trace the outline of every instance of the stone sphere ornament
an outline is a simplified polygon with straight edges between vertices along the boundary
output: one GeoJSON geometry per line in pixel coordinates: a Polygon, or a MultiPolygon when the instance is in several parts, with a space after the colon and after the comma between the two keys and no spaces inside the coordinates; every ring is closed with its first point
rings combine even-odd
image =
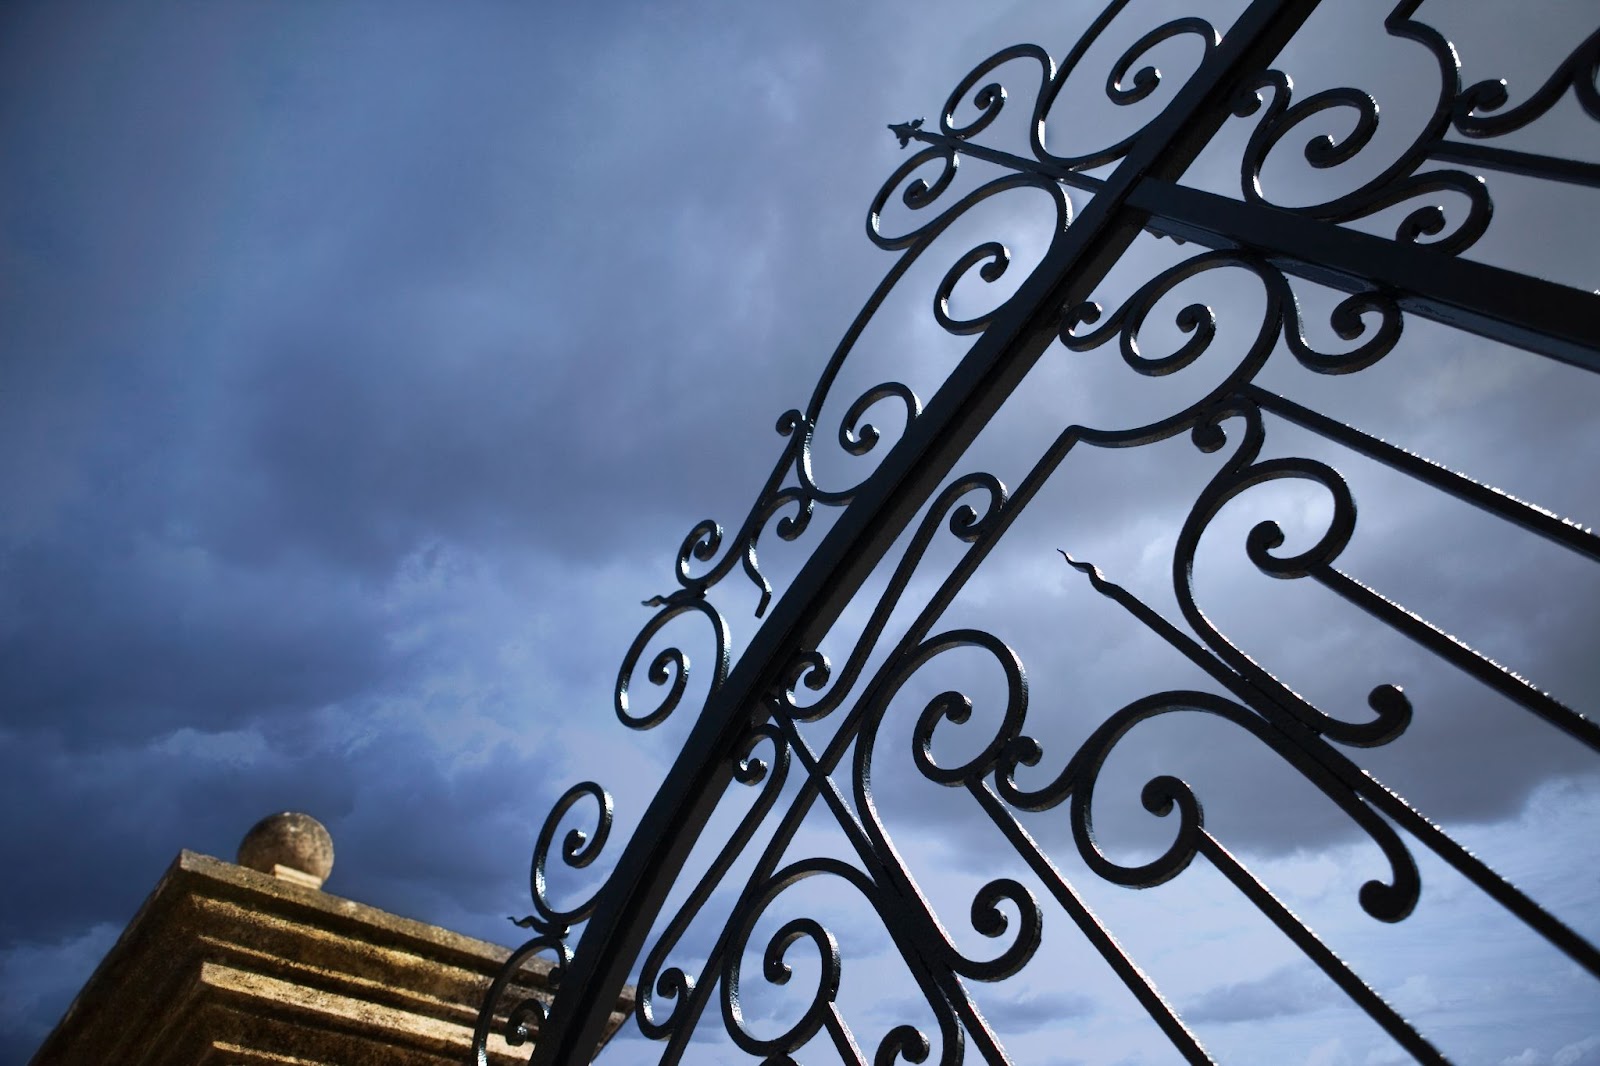
{"type": "Polygon", "coordinates": [[[333,842],[327,829],[316,819],[304,813],[286,811],[263,818],[246,833],[238,848],[237,863],[242,866],[311,888],[320,888],[331,872],[334,860],[333,842]]]}

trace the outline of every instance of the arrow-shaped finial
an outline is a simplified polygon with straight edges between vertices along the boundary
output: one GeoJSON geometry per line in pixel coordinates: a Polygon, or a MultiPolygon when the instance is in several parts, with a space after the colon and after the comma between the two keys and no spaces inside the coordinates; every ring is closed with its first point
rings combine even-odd
{"type": "Polygon", "coordinates": [[[925,120],[920,117],[905,123],[889,124],[888,128],[898,137],[900,148],[905,148],[916,130],[920,129],[925,120]]]}

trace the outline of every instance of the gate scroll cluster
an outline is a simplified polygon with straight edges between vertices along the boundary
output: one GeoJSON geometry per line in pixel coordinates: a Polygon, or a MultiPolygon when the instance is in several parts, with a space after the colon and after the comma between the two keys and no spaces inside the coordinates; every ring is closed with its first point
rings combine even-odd
{"type": "Polygon", "coordinates": [[[1275,349],[1323,376],[1362,372],[1392,351],[1415,315],[1591,371],[1600,371],[1600,296],[1462,256],[1491,229],[1495,207],[1484,173],[1600,188],[1600,165],[1496,143],[1561,105],[1600,123],[1600,29],[1581,41],[1536,90],[1513,100],[1500,80],[1464,85],[1454,46],[1403,0],[1383,27],[1437,65],[1437,97],[1418,135],[1358,188],[1307,207],[1272,203],[1260,178],[1269,155],[1298,147],[1311,168],[1333,169],[1372,155],[1380,114],[1371,94],[1353,86],[1301,96],[1274,63],[1317,6],[1315,0],[1256,0],[1224,31],[1197,17],[1178,18],[1141,36],[1110,69],[1104,92],[1113,105],[1138,104],[1161,87],[1170,102],[1118,143],[1076,156],[1047,150],[1044,125],[1068,77],[1127,3],[1115,0],[1060,64],[1031,44],[990,56],[960,81],[933,125],[919,120],[889,127],[910,154],[871,203],[866,235],[898,258],[832,355],[807,406],[779,417],[782,451],[738,530],[707,521],[692,529],[677,554],[675,590],[646,602],[656,610],[624,658],[614,708],[626,726],[648,730],[684,707],[689,662],[675,646],[646,658],[668,626],[698,614],[718,647],[708,695],[674,764],[606,881],[585,903],[563,909],[548,900],[545,875],[562,825],[593,819],[561,837],[560,862],[586,868],[608,845],[612,802],[600,784],[581,783],[561,797],[535,843],[531,939],[512,956],[482,1009],[475,1044],[482,1064],[492,1032],[518,1045],[535,1033],[535,1064],[588,1062],[624,983],[638,977],[638,1028],[676,1063],[709,1009],[737,1047],[762,1062],[785,1063],[814,1039],[827,1038],[845,1062],[1011,1061],[969,989],[1018,974],[1039,951],[1046,909],[1019,880],[992,879],[971,900],[971,925],[1002,946],[991,958],[963,954],[887,841],[872,795],[869,767],[887,704],[925,664],[958,647],[992,658],[1006,677],[1005,710],[996,733],[960,766],[941,765],[932,753],[934,733],[968,721],[971,701],[950,691],[929,702],[914,726],[912,760],[924,778],[968,793],[1059,908],[1189,1062],[1212,1062],[1203,1044],[1023,827],[1018,813],[1060,809],[1083,864],[1114,885],[1154,887],[1203,858],[1417,1061],[1444,1062],[1443,1054],[1208,832],[1197,795],[1179,778],[1159,775],[1143,786],[1144,807],[1178,823],[1170,845],[1152,860],[1129,866],[1099,848],[1094,833],[1094,787],[1111,751],[1136,723],[1176,712],[1214,715],[1272,751],[1336,805],[1381,852],[1388,870],[1359,889],[1359,907],[1379,923],[1405,920],[1423,892],[1413,848],[1424,848],[1597,980],[1600,950],[1352,760],[1349,750],[1396,744],[1412,722],[1411,698],[1391,684],[1372,689],[1366,710],[1344,715],[1313,704],[1236,646],[1197,605],[1191,571],[1202,534],[1226,504],[1258,485],[1283,479],[1314,485],[1333,502],[1326,530],[1308,549],[1287,556],[1283,529],[1267,520],[1250,531],[1245,551],[1263,574],[1312,581],[1565,735],[1566,742],[1600,753],[1597,723],[1339,567],[1356,525],[1355,499],[1342,473],[1317,458],[1262,458],[1270,427],[1285,422],[1582,558],[1600,561],[1600,536],[1266,387],[1259,374],[1275,349]],[[1073,448],[1139,448],[1186,434],[1203,453],[1230,453],[1189,509],[1172,557],[1172,577],[1181,623],[1071,555],[1094,589],[1214,681],[1218,690],[1153,692],[1113,712],[1075,752],[1049,752],[1032,736],[1025,666],[1004,640],[978,628],[935,629],[970,576],[1073,448]],[[1014,490],[986,472],[949,475],[979,431],[1047,350],[1110,351],[1143,376],[1173,374],[1221,346],[1214,308],[1191,302],[1176,317],[1186,338],[1171,354],[1148,355],[1138,338],[1155,305],[1191,279],[1218,270],[1255,279],[1266,296],[1255,337],[1220,357],[1234,368],[1200,399],[1152,423],[1111,428],[1068,425],[1014,490]],[[925,404],[906,384],[886,382],[853,399],[838,430],[838,446],[855,457],[878,451],[872,473],[850,488],[824,488],[812,468],[822,407],[863,329],[922,252],[977,203],[1019,187],[1045,193],[1057,219],[1041,263],[998,308],[975,318],[955,318],[950,297],[965,278],[996,282],[1012,262],[1003,244],[986,241],[957,259],[936,290],[933,315],[945,332],[974,338],[960,362],[925,404]],[[765,978],[787,980],[786,951],[803,939],[820,955],[820,978],[798,1020],[776,1036],[756,1037],[740,1009],[741,966],[757,921],[789,886],[818,875],[851,887],[881,922],[929,1006],[937,1032],[899,1024],[863,1047],[835,1005],[843,961],[833,933],[811,917],[787,921],[764,948],[765,978]],[[1088,298],[1142,231],[1176,239],[1194,250],[1110,311],[1088,298]],[[721,796],[737,782],[754,797],[742,821],[663,926],[661,910],[721,796]],[[961,544],[959,560],[873,671],[865,669],[929,545],[949,534],[961,544]],[[833,665],[815,649],[847,604],[914,521],[905,550],[846,662],[833,665]],[[1252,121],[1234,197],[1183,185],[1185,171],[1229,120],[1252,121]],[[839,511],[783,594],[775,597],[758,553],[762,533],[801,541],[821,507],[839,511]],[[1027,155],[984,144],[984,133],[1023,90],[990,79],[1037,64],[1027,155]],[[738,569],[757,588],[759,625],[734,663],[728,624],[706,592],[738,569]],[[703,966],[693,975],[667,961],[717,889],[738,893],[703,966]],[[820,800],[855,854],[786,861],[799,826],[820,800]],[[1310,337],[1292,277],[1344,293],[1326,324],[1345,346],[1326,352],[1310,337]],[[552,957],[560,977],[554,1001],[504,1002],[512,978],[532,955],[552,957]],[[1180,88],[1165,84],[1146,56],[1174,37],[1200,44],[1204,57],[1180,88]],[[962,158],[982,160],[1001,174],[960,198],[950,194],[962,158]],[[904,410],[905,431],[890,448],[866,419],[881,404],[904,410]],[[883,215],[895,196],[920,227],[888,233],[883,215]],[[1392,235],[1352,226],[1386,211],[1400,216],[1392,235]],[[802,726],[830,716],[839,724],[820,749],[802,726]],[[756,861],[740,885],[723,882],[748,847],[756,861]],[[641,677],[661,693],[652,707],[639,707],[641,677]],[[1091,193],[1076,211],[1066,189],[1091,193]]]}

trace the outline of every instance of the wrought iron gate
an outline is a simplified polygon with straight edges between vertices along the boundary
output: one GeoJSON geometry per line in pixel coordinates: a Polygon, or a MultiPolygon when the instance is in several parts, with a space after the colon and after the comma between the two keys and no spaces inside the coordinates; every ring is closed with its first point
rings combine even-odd
{"type": "Polygon", "coordinates": [[[614,709],[628,727],[648,730],[681,708],[689,664],[675,647],[645,658],[673,622],[697,614],[710,623],[718,651],[710,693],[666,779],[605,883],[585,904],[561,909],[547,899],[546,872],[560,827],[587,816],[589,832],[567,831],[560,861],[582,869],[607,846],[611,800],[597,783],[565,793],[536,841],[532,875],[534,938],[515,953],[483,1009],[476,1038],[480,1063],[493,1030],[515,1044],[536,1030],[535,1063],[587,1062],[617,997],[642,955],[638,1026],[675,1062],[710,1006],[740,1049],[766,1062],[783,1062],[814,1038],[831,1040],[846,1062],[868,1058],[834,1005],[843,963],[833,935],[813,918],[789,920],[770,939],[763,962],[768,981],[787,980],[786,952],[801,939],[816,947],[822,972],[800,1019],[775,1036],[757,1037],[740,1012],[741,963],[757,920],[788,887],[819,874],[853,887],[887,931],[931,1011],[937,1032],[900,1024],[877,1039],[873,1061],[1009,1061],[970,988],[1017,974],[1038,952],[1046,909],[1018,878],[990,879],[971,902],[971,925],[1003,946],[988,959],[962,953],[890,843],[875,808],[870,766],[885,708],[917,670],[955,648],[976,649],[1005,675],[1004,714],[980,749],[952,767],[934,757],[934,733],[969,721],[972,701],[953,690],[933,698],[917,718],[910,757],[925,779],[968,793],[1033,877],[1188,1061],[1212,1061],[1196,1036],[1024,826],[1020,814],[1060,809],[1083,864],[1116,886],[1158,886],[1203,858],[1401,1046],[1421,1062],[1444,1056],[1210,833],[1194,791],[1176,776],[1156,775],[1143,788],[1144,807],[1177,822],[1172,842],[1149,862],[1118,862],[1095,839],[1096,780],[1114,747],[1141,722],[1176,713],[1208,714],[1253,738],[1326,796],[1381,852],[1389,869],[1360,887],[1359,907],[1380,923],[1405,920],[1422,894],[1414,848],[1424,848],[1594,977],[1600,977],[1600,950],[1560,916],[1530,898],[1354,760],[1352,751],[1400,743],[1414,717],[1411,696],[1380,683],[1361,712],[1314,706],[1233,642],[1197,605],[1192,566],[1202,534],[1225,506],[1256,486],[1284,479],[1317,487],[1332,503],[1325,530],[1308,549],[1286,556],[1282,527],[1263,520],[1247,536],[1248,560],[1270,577],[1314,582],[1585,748],[1600,752],[1596,723],[1339,565],[1356,527],[1355,497],[1341,472],[1313,456],[1262,457],[1271,429],[1287,425],[1589,561],[1600,559],[1600,536],[1288,397],[1260,380],[1273,351],[1320,375],[1347,375],[1371,368],[1394,349],[1409,318],[1423,318],[1584,369],[1600,372],[1600,295],[1463,256],[1489,230],[1494,206],[1484,174],[1509,174],[1560,187],[1600,187],[1600,165],[1495,143],[1561,106],[1600,122],[1600,30],[1582,40],[1540,86],[1513,105],[1501,81],[1464,85],[1454,47],[1402,0],[1383,27],[1437,66],[1438,94],[1416,138],[1355,189],[1311,206],[1277,206],[1262,189],[1267,158],[1287,140],[1319,171],[1366,159],[1378,127],[1378,104],[1359,87],[1299,95],[1274,63],[1317,6],[1315,0],[1254,0],[1225,32],[1190,16],[1146,32],[1113,64],[1104,91],[1115,106],[1170,93],[1159,113],[1113,145],[1079,156],[1047,150],[1044,124],[1067,78],[1127,3],[1115,0],[1057,67],[1044,49],[1022,44],[989,57],[959,83],[935,122],[890,127],[910,154],[871,204],[867,237],[900,256],[833,354],[807,407],[781,416],[782,452],[747,517],[732,534],[709,520],[693,528],[678,553],[675,591],[647,602],[656,610],[623,661],[614,709]],[[1211,690],[1167,689],[1137,699],[1106,717],[1074,752],[1051,752],[1033,738],[1025,667],[1003,639],[978,628],[934,629],[965,582],[1072,450],[1147,447],[1187,433],[1200,451],[1225,455],[1183,520],[1170,565],[1181,623],[1086,563],[1067,556],[1098,592],[1213,681],[1211,690]],[[905,384],[886,382],[853,399],[837,433],[841,448],[862,457],[880,444],[868,410],[903,407],[905,431],[866,478],[847,490],[822,488],[812,466],[822,408],[861,331],[927,247],[978,202],[1019,187],[1048,195],[1057,212],[1047,251],[1016,293],[987,315],[956,318],[951,297],[965,279],[996,282],[1011,262],[1001,243],[984,242],[954,262],[934,296],[934,316],[944,331],[976,339],[925,406],[905,384]],[[1155,305],[1193,279],[1217,271],[1253,280],[1265,300],[1255,337],[1219,356],[1233,368],[1198,400],[1140,425],[1065,428],[1015,490],[985,472],[946,478],[982,428],[1046,351],[1119,351],[1129,368],[1153,378],[1183,370],[1219,343],[1216,310],[1190,302],[1175,320],[1187,337],[1171,355],[1147,355],[1139,336],[1155,305]],[[1196,247],[1109,313],[1089,297],[1143,232],[1196,247]],[[735,781],[751,790],[749,810],[652,944],[668,895],[718,803],[735,781]],[[755,859],[698,977],[665,963],[748,845],[755,859]],[[832,665],[815,649],[864,582],[914,521],[908,542],[846,662],[832,665]],[[865,668],[930,544],[949,534],[961,556],[873,671],[865,668]],[[1250,124],[1236,197],[1201,190],[1180,179],[1229,121],[1250,124]],[[774,598],[757,550],[763,532],[798,541],[822,507],[840,510],[785,593],[774,598]],[[984,144],[983,134],[1012,102],[992,73],[1038,66],[1025,156],[984,144]],[[735,664],[727,624],[705,593],[738,569],[759,589],[761,623],[735,664]],[[821,800],[854,853],[784,862],[798,825],[821,800]],[[562,972],[555,1001],[507,1002],[519,967],[544,953],[562,972]],[[1144,57],[1180,37],[1205,53],[1194,73],[1175,91],[1144,57]],[[1327,320],[1345,350],[1327,351],[1311,338],[1300,285],[1343,292],[1327,320]],[[1000,175],[960,198],[949,197],[962,158],[995,165],[1000,175]],[[932,219],[904,233],[888,234],[882,218],[897,192],[903,209],[932,219]],[[638,708],[638,670],[665,694],[652,710],[638,708]],[[1361,222],[1393,211],[1393,235],[1362,231],[1361,222]],[[821,745],[803,727],[832,715],[838,723],[821,745]],[[799,787],[785,807],[775,805],[791,776],[799,787]],[[572,929],[587,921],[580,951],[570,952],[572,929]],[[1089,194],[1077,212],[1067,189],[1089,194]]]}

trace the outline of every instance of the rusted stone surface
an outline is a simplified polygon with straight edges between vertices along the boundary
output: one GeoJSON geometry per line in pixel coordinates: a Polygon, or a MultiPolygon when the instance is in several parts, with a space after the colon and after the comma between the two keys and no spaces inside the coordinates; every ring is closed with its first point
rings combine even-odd
{"type": "MultiPolygon", "coordinates": [[[[179,856],[32,1060],[34,1066],[116,1063],[126,1066],[237,1066],[244,1064],[299,1064],[303,1066],[458,1066],[466,1062],[478,1006],[509,950],[210,857],[185,852],[179,856]]],[[[532,995],[549,998],[548,961],[532,958],[507,1003],[532,995]]],[[[495,1037],[490,1058],[498,1066],[527,1061],[528,1048],[510,1048],[495,1037]]],[[[612,1017],[612,1033],[634,1008],[630,989],[612,1017]]]]}

